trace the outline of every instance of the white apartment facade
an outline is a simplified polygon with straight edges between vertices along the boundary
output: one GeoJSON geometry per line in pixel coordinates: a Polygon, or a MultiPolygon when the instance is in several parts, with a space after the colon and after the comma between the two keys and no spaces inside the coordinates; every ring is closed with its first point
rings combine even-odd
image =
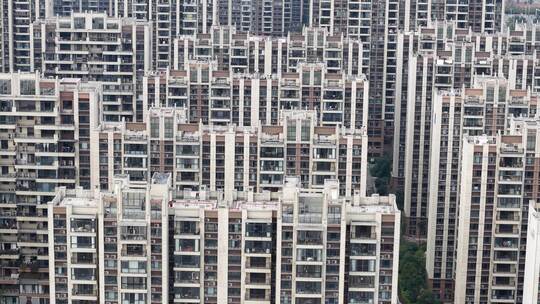
{"type": "Polygon", "coordinates": [[[31,71],[41,71],[45,76],[64,78],[79,78],[83,81],[94,82],[99,82],[102,88],[102,119],[106,121],[143,121],[144,108],[142,104],[142,77],[145,71],[150,70],[152,57],[150,24],[130,18],[119,18],[109,17],[103,13],[75,13],[67,17],[57,17],[35,22],[31,28],[33,39],[32,43],[33,57],[31,71]]]}
{"type": "Polygon", "coordinates": [[[357,194],[346,197],[339,196],[339,182],[330,179],[321,190],[301,189],[298,178],[288,178],[281,193],[232,192],[228,194],[214,191],[170,191],[171,175],[157,173],[149,186],[132,185],[125,176],[118,176],[112,192],[59,189],[56,197],[48,204],[49,248],[56,253],[49,257],[50,269],[51,303],[68,303],[73,301],[110,302],[143,301],[151,304],[169,301],[176,303],[217,303],[225,299],[230,303],[337,303],[351,302],[396,303],[399,250],[400,214],[395,204],[395,197],[364,197],[357,194]]]}
{"type": "Polygon", "coordinates": [[[93,163],[93,185],[99,185],[103,189],[110,189],[113,176],[117,174],[129,174],[132,181],[146,182],[154,172],[173,173],[173,186],[178,190],[187,189],[199,190],[203,186],[212,191],[222,189],[226,192],[234,189],[247,191],[251,186],[256,191],[268,190],[276,191],[283,187],[284,177],[291,175],[300,176],[303,187],[322,188],[326,179],[340,179],[342,195],[350,195],[356,191],[366,194],[367,158],[367,137],[364,130],[345,129],[334,126],[318,126],[314,111],[282,111],[281,125],[254,127],[218,126],[207,126],[185,122],[184,111],[172,108],[150,109],[149,119],[146,124],[135,123],[105,124],[94,130],[96,143],[91,147],[96,147],[92,154],[97,162],[93,163]]]}

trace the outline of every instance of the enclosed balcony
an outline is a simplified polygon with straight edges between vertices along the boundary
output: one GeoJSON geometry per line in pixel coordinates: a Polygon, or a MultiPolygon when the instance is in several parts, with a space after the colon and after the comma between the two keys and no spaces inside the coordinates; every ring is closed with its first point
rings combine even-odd
{"type": "Polygon", "coordinates": [[[271,264],[269,259],[265,257],[259,257],[253,256],[251,257],[247,257],[246,260],[246,268],[254,268],[259,269],[270,268],[271,264]]]}
{"type": "Polygon", "coordinates": [[[505,211],[501,210],[503,211],[498,211],[497,214],[496,219],[500,221],[517,221],[520,219],[519,212],[515,211],[505,211]]]}
{"type": "Polygon", "coordinates": [[[499,184],[498,193],[500,195],[515,195],[520,196],[522,192],[522,185],[520,184],[499,184]]]}
{"type": "Polygon", "coordinates": [[[494,254],[494,260],[497,261],[517,261],[517,251],[495,251],[494,254]]]}
{"type": "Polygon", "coordinates": [[[518,157],[501,157],[500,159],[499,166],[502,168],[522,168],[523,166],[522,158],[518,157]]]}
{"type": "Polygon", "coordinates": [[[176,255],[174,258],[174,267],[177,268],[199,268],[200,266],[200,257],[195,255],[176,255]]]}
{"type": "Polygon", "coordinates": [[[200,272],[198,271],[178,271],[180,272],[175,272],[175,283],[189,283],[191,284],[196,283],[200,283],[200,272]]]}
{"type": "Polygon", "coordinates": [[[71,248],[95,249],[96,247],[96,241],[95,237],[91,236],[72,236],[71,239],[71,248]]]}
{"type": "Polygon", "coordinates": [[[72,269],[71,278],[73,280],[96,280],[96,269],[92,268],[74,268],[72,269]]]}
{"type": "Polygon", "coordinates": [[[322,245],[322,233],[321,231],[313,230],[299,230],[297,233],[297,244],[300,245],[322,245]]]}
{"type": "Polygon", "coordinates": [[[374,292],[364,291],[357,291],[353,292],[349,292],[349,304],[374,304],[374,292]]]}
{"type": "Polygon", "coordinates": [[[145,261],[122,261],[121,264],[121,271],[122,273],[135,274],[143,274],[147,273],[147,262],[145,261]]]}
{"type": "Polygon", "coordinates": [[[247,223],[246,226],[246,236],[249,237],[271,237],[272,229],[272,225],[269,223],[247,223]]]}
{"type": "Polygon", "coordinates": [[[125,244],[122,246],[122,250],[121,252],[122,256],[127,257],[143,257],[147,256],[146,247],[145,245],[141,244],[125,244]]]}
{"type": "Polygon", "coordinates": [[[322,269],[322,265],[297,265],[296,268],[296,274],[298,277],[305,278],[321,278],[322,269]]]}
{"type": "Polygon", "coordinates": [[[376,255],[376,244],[370,243],[351,243],[350,246],[350,255],[353,256],[372,256],[376,255]]]}
{"type": "Polygon", "coordinates": [[[179,252],[199,252],[200,248],[199,247],[199,239],[176,239],[175,242],[175,250],[179,252]]]}
{"type": "Polygon", "coordinates": [[[74,284],[72,291],[73,296],[97,296],[97,290],[96,285],[84,284],[74,284]]]}
{"type": "Polygon", "coordinates": [[[321,262],[322,260],[322,250],[320,249],[311,249],[307,248],[309,249],[297,249],[297,255],[296,257],[297,261],[308,262],[321,262]]]}
{"type": "Polygon", "coordinates": [[[375,260],[357,260],[355,259],[350,261],[350,271],[353,272],[375,272],[376,262],[375,260]]]}
{"type": "Polygon", "coordinates": [[[182,220],[180,221],[175,221],[174,233],[177,235],[199,235],[200,233],[199,222],[197,221],[192,221],[182,220]]]}
{"type": "Polygon", "coordinates": [[[497,237],[499,238],[495,238],[495,248],[498,249],[517,249],[519,244],[519,239],[515,238],[501,238],[497,237]]]}
{"type": "Polygon", "coordinates": [[[271,283],[270,276],[265,273],[264,273],[251,272],[246,275],[246,284],[257,285],[267,285],[271,283]]]}
{"type": "Polygon", "coordinates": [[[375,226],[367,225],[355,225],[351,227],[351,239],[356,239],[363,240],[361,239],[368,240],[372,240],[376,239],[376,230],[375,232],[376,227],[375,226]]]}
{"type": "Polygon", "coordinates": [[[515,299],[515,291],[510,289],[505,290],[505,289],[500,290],[498,289],[496,290],[492,290],[492,297],[491,295],[492,300],[501,300],[510,301],[515,299]]]}
{"type": "Polygon", "coordinates": [[[253,241],[249,240],[251,241],[245,241],[245,253],[252,253],[259,254],[261,253],[270,254],[272,250],[272,246],[271,242],[265,241],[253,241]]]}
{"type": "Polygon", "coordinates": [[[279,172],[283,172],[284,168],[283,165],[283,161],[279,160],[261,160],[260,165],[260,170],[262,171],[266,171],[275,172],[275,171],[279,172]]]}
{"type": "Polygon", "coordinates": [[[95,254],[96,253],[78,252],[73,252],[71,256],[71,263],[74,264],[96,264],[97,262],[97,258],[95,254]]]}
{"type": "Polygon", "coordinates": [[[266,289],[256,289],[252,288],[246,291],[246,300],[249,301],[269,301],[271,296],[270,294],[270,290],[266,289]]]}
{"type": "MultiPolygon", "coordinates": [[[[200,149],[198,145],[177,145],[176,148],[176,155],[179,156],[197,156],[199,155],[199,151],[200,149]]],[[[186,141],[191,138],[184,136],[180,138],[177,140],[186,141]]],[[[194,142],[199,140],[197,138],[193,138],[194,142]]]]}
{"type": "Polygon", "coordinates": [[[510,274],[515,274],[516,272],[516,265],[512,264],[504,264],[496,263],[495,265],[494,263],[493,272],[495,274],[505,274],[503,275],[510,274]]]}
{"type": "Polygon", "coordinates": [[[77,219],[72,219],[71,222],[71,231],[74,232],[84,232],[86,233],[91,232],[95,232],[95,219],[83,219],[79,218],[77,219]]]}
{"type": "Polygon", "coordinates": [[[374,288],[375,284],[375,276],[350,276],[349,279],[349,288],[374,288]]]}
{"type": "Polygon", "coordinates": [[[138,241],[143,241],[147,239],[147,227],[145,226],[122,226],[121,229],[121,240],[138,241]]]}
{"type": "Polygon", "coordinates": [[[284,152],[282,147],[261,147],[260,152],[260,157],[263,158],[283,158],[284,156],[284,152]]]}

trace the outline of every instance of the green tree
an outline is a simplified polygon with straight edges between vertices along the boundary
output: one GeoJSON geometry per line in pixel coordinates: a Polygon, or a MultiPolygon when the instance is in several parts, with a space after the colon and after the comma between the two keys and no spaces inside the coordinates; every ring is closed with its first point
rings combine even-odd
{"type": "Polygon", "coordinates": [[[377,158],[374,160],[370,168],[370,173],[375,179],[374,183],[375,183],[376,192],[381,195],[388,195],[390,191],[390,184],[391,172],[392,160],[390,156],[386,155],[385,156],[377,158]]]}
{"type": "Polygon", "coordinates": [[[425,245],[419,245],[402,239],[400,249],[399,283],[399,288],[401,301],[406,304],[418,304],[439,303],[439,302],[429,289],[427,282],[427,274],[425,268],[425,245]]]}

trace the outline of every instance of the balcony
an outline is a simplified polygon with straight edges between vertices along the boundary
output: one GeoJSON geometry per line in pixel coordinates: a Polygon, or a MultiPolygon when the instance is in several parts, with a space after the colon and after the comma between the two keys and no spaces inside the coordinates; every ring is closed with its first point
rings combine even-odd
{"type": "Polygon", "coordinates": [[[264,241],[246,241],[245,244],[245,253],[260,254],[270,254],[272,249],[272,245],[270,242],[264,241]]]}
{"type": "Polygon", "coordinates": [[[264,289],[248,289],[246,292],[245,300],[248,301],[256,301],[254,302],[261,301],[270,301],[270,290],[264,289]]]}
{"type": "Polygon", "coordinates": [[[199,300],[200,298],[200,288],[196,287],[181,287],[177,288],[174,288],[174,299],[177,300],[199,300]]]}
{"type": "Polygon", "coordinates": [[[306,262],[321,262],[322,260],[322,250],[320,249],[297,249],[297,254],[296,259],[297,261],[306,262]]]}
{"type": "Polygon", "coordinates": [[[319,282],[305,282],[299,281],[301,282],[296,282],[296,292],[299,294],[311,294],[315,295],[317,294],[321,294],[321,283],[319,282]]]}
{"type": "Polygon", "coordinates": [[[297,232],[297,244],[300,245],[322,245],[322,232],[320,231],[319,231],[302,230],[297,232]]]}
{"type": "Polygon", "coordinates": [[[73,253],[71,259],[71,263],[73,264],[77,264],[96,265],[97,261],[97,260],[96,256],[92,253],[84,253],[78,252],[80,253],[73,253]]]}
{"type": "Polygon", "coordinates": [[[91,297],[97,296],[97,289],[92,286],[94,285],[84,285],[76,284],[73,289],[71,293],[75,296],[93,296],[91,297]]]}
{"type": "Polygon", "coordinates": [[[143,241],[147,239],[146,226],[122,226],[121,229],[121,238],[122,240],[133,241],[143,241]]]}
{"type": "Polygon", "coordinates": [[[246,263],[246,268],[251,268],[262,269],[269,268],[271,265],[268,259],[264,257],[248,257],[246,263]]]}
{"type": "Polygon", "coordinates": [[[200,272],[186,271],[175,272],[175,283],[186,283],[193,284],[200,283],[200,272]]]}
{"type": "Polygon", "coordinates": [[[249,273],[246,280],[246,284],[255,285],[268,285],[271,283],[270,279],[269,275],[268,277],[265,273],[249,273]]]}
{"type": "Polygon", "coordinates": [[[322,272],[322,266],[320,265],[297,265],[296,268],[296,274],[298,277],[305,278],[321,278],[322,272]]]}
{"type": "Polygon", "coordinates": [[[370,243],[351,243],[350,251],[350,255],[353,256],[372,256],[376,255],[376,244],[370,243]]]}
{"type": "Polygon", "coordinates": [[[502,168],[521,168],[523,167],[523,163],[521,158],[504,157],[500,159],[499,166],[502,168]]]}
{"type": "Polygon", "coordinates": [[[93,219],[72,219],[71,222],[71,231],[74,232],[94,233],[96,231],[95,228],[95,220],[93,219]]]}
{"type": "Polygon", "coordinates": [[[174,258],[174,267],[177,268],[199,268],[200,266],[200,257],[195,255],[176,255],[174,258]]]}
{"type": "Polygon", "coordinates": [[[174,231],[175,235],[198,235],[200,234],[199,223],[198,221],[177,221],[176,223],[175,221],[175,226],[174,231]]]}
{"type": "Polygon", "coordinates": [[[127,244],[122,247],[121,255],[124,257],[146,257],[147,255],[147,251],[145,246],[141,244],[127,244]]]}
{"type": "Polygon", "coordinates": [[[197,239],[178,239],[180,240],[176,240],[176,251],[186,253],[195,252],[199,252],[200,248],[199,247],[199,240],[197,239]]]}
{"type": "Polygon", "coordinates": [[[518,248],[519,242],[517,238],[496,238],[495,241],[495,249],[516,249],[518,248]]]}
{"type": "Polygon", "coordinates": [[[353,226],[351,229],[351,239],[366,240],[375,240],[377,236],[376,235],[374,226],[364,226],[356,225],[358,226],[353,226]]]}
{"type": "Polygon", "coordinates": [[[265,223],[247,223],[246,226],[246,237],[260,237],[264,238],[271,237],[272,229],[271,224],[265,223]]]}

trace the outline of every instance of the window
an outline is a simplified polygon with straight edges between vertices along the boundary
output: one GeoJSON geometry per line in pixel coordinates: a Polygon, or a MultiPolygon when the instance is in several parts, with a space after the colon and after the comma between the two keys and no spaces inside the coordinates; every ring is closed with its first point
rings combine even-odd
{"type": "Polygon", "coordinates": [[[311,122],[309,121],[302,121],[301,130],[301,140],[304,141],[309,141],[310,139],[310,134],[311,122]]]}
{"type": "Polygon", "coordinates": [[[166,117],[164,123],[164,133],[165,138],[171,138],[173,137],[174,127],[174,122],[172,117],[166,117]]]}
{"type": "Polygon", "coordinates": [[[21,95],[34,95],[35,93],[35,81],[33,80],[21,80],[20,83],[20,91],[21,95]]]}
{"type": "Polygon", "coordinates": [[[146,294],[138,293],[123,293],[122,296],[122,304],[145,304],[146,302],[146,294]]]}
{"type": "Polygon", "coordinates": [[[530,151],[534,151],[536,146],[536,136],[533,132],[533,134],[529,134],[527,137],[527,150],[530,151]]]}
{"type": "Polygon", "coordinates": [[[157,117],[151,117],[150,130],[151,128],[151,137],[156,138],[154,137],[159,137],[159,118],[157,117]]]}
{"type": "Polygon", "coordinates": [[[122,273],[140,273],[138,274],[146,273],[147,263],[144,261],[122,261],[121,265],[122,267],[122,273]]]}
{"type": "Polygon", "coordinates": [[[0,80],[0,94],[8,95],[11,94],[11,81],[9,80],[0,80]]]}
{"type": "Polygon", "coordinates": [[[122,277],[121,279],[122,284],[122,288],[127,289],[145,289],[146,287],[146,278],[144,277],[122,277]]]}
{"type": "Polygon", "coordinates": [[[287,126],[287,140],[290,141],[295,141],[296,139],[296,126],[295,121],[288,121],[287,126]]]}

